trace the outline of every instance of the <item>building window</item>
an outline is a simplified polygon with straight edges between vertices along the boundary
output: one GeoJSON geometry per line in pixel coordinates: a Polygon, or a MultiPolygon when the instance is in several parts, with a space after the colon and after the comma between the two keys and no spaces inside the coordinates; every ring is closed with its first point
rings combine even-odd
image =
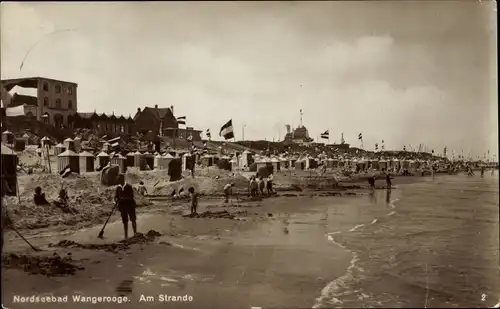
{"type": "Polygon", "coordinates": [[[44,91],[48,92],[49,90],[48,84],[49,83],[45,82],[43,84],[43,91],[44,91]]]}
{"type": "Polygon", "coordinates": [[[56,99],[56,108],[60,109],[61,107],[61,100],[60,99],[56,99]]]}
{"type": "Polygon", "coordinates": [[[56,85],[55,88],[56,93],[60,94],[61,92],[61,86],[60,85],[56,85]]]}
{"type": "Polygon", "coordinates": [[[48,107],[48,98],[46,97],[44,97],[43,103],[45,107],[48,107]]]}
{"type": "Polygon", "coordinates": [[[68,94],[71,95],[73,94],[73,90],[71,86],[68,86],[67,89],[68,94]]]}
{"type": "Polygon", "coordinates": [[[72,109],[73,107],[72,100],[69,100],[68,103],[68,109],[72,109]]]}

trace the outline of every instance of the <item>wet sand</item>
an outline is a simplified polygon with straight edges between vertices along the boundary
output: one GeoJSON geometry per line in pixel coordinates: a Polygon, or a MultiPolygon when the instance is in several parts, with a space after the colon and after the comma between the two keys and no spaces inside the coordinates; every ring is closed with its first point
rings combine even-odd
{"type": "MultiPolygon", "coordinates": [[[[53,303],[13,303],[14,296],[51,295],[69,297],[68,303],[60,304],[87,308],[89,304],[74,303],[71,296],[79,294],[89,296],[127,296],[129,301],[124,304],[100,302],[92,306],[99,308],[109,308],[115,306],[135,308],[144,304],[153,307],[165,307],[165,302],[160,301],[158,294],[193,296],[193,301],[171,304],[176,307],[197,308],[311,307],[323,288],[333,279],[343,275],[351,262],[352,255],[329,241],[326,235],[331,230],[346,230],[369,218],[361,218],[354,204],[366,202],[366,197],[360,196],[365,190],[346,190],[359,195],[339,197],[315,196],[319,193],[304,191],[288,197],[272,197],[259,202],[237,202],[237,207],[229,207],[220,200],[201,200],[199,212],[227,210],[241,220],[217,218],[186,218],[181,215],[188,213],[188,204],[158,202],[155,206],[140,213],[138,225],[141,233],[153,229],[163,235],[148,243],[131,245],[126,249],[114,251],[48,247],[48,243],[56,243],[65,238],[82,244],[111,244],[122,240],[122,226],[116,215],[106,229],[104,240],[96,239],[101,226],[78,230],[71,234],[51,234],[49,229],[41,236],[33,231],[30,241],[46,250],[37,255],[50,255],[56,252],[63,257],[71,252],[71,257],[85,268],[71,276],[53,277],[33,275],[19,269],[3,269],[3,297],[5,306],[15,308],[55,308],[53,303]],[[149,302],[141,301],[141,296],[152,296],[156,300],[149,302]],[[236,214],[245,210],[246,214],[236,214]]],[[[5,253],[27,250],[26,245],[19,241],[11,241],[6,244],[5,253]]]]}

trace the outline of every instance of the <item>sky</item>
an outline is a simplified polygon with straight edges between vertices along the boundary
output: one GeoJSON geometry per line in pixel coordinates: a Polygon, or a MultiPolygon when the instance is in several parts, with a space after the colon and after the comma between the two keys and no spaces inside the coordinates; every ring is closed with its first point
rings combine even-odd
{"type": "Polygon", "coordinates": [[[488,151],[498,153],[498,116],[496,29],[496,3],[484,1],[388,1],[310,2],[120,2],[106,3],[1,3],[1,78],[40,76],[78,83],[78,112],[99,112],[131,115],[144,106],[174,107],[175,116],[186,116],[188,125],[204,131],[209,128],[215,140],[224,122],[233,119],[236,140],[245,139],[281,140],[286,132],[285,124],[297,127],[300,123],[299,109],[303,109],[303,123],[315,140],[327,129],[331,133],[330,142],[339,142],[342,131],[346,142],[359,147],[358,134],[362,132],[365,149],[372,149],[384,139],[386,149],[400,150],[405,144],[417,148],[420,143],[440,154],[447,145],[448,153],[481,156],[488,151]]]}

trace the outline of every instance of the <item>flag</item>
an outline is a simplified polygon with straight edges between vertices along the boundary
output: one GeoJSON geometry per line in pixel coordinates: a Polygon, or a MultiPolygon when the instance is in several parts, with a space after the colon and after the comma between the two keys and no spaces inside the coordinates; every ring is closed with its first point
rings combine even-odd
{"type": "Polygon", "coordinates": [[[226,140],[233,138],[234,138],[234,134],[233,130],[232,119],[225,124],[221,127],[219,134],[219,136],[223,136],[226,140]]]}
{"type": "Polygon", "coordinates": [[[178,124],[182,124],[185,125],[186,123],[186,116],[180,116],[182,117],[177,117],[176,119],[178,124]]]}
{"type": "Polygon", "coordinates": [[[329,132],[327,129],[325,132],[321,134],[321,138],[325,139],[329,139],[329,132]]]}
{"type": "Polygon", "coordinates": [[[13,107],[9,107],[5,109],[5,113],[7,117],[12,117],[25,116],[25,109],[24,105],[20,105],[20,106],[13,107]]]}
{"type": "Polygon", "coordinates": [[[359,133],[358,136],[358,140],[362,140],[363,139],[362,134],[363,133],[359,133]]]}
{"type": "Polygon", "coordinates": [[[378,143],[375,143],[375,151],[378,151],[378,143]]]}
{"type": "Polygon", "coordinates": [[[445,157],[447,154],[447,147],[444,147],[443,153],[445,157]]]}
{"type": "Polygon", "coordinates": [[[403,151],[406,151],[406,146],[403,146],[403,151]]]}
{"type": "Polygon", "coordinates": [[[64,169],[59,172],[59,174],[60,174],[62,178],[66,178],[68,176],[72,173],[71,169],[69,165],[67,165],[64,169]]]}
{"type": "Polygon", "coordinates": [[[210,140],[211,136],[210,129],[207,129],[206,131],[206,135],[210,140]]]}
{"type": "Polygon", "coordinates": [[[343,134],[343,131],[341,134],[341,144],[344,144],[345,142],[343,134]]]}
{"type": "Polygon", "coordinates": [[[385,146],[384,141],[385,140],[382,140],[381,144],[382,142],[381,149],[384,150],[385,150],[385,146]]]}

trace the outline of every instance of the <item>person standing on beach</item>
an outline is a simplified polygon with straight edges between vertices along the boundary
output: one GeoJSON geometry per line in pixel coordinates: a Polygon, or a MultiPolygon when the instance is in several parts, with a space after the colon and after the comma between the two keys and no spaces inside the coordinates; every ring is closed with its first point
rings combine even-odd
{"type": "Polygon", "coordinates": [[[228,203],[229,201],[229,199],[232,193],[232,189],[234,186],[233,182],[225,185],[223,190],[224,190],[225,199],[225,203],[228,203]]]}
{"type": "Polygon", "coordinates": [[[197,214],[198,200],[198,194],[195,192],[194,187],[190,187],[188,190],[189,193],[191,198],[191,215],[196,214],[197,214]]]}
{"type": "Polygon", "coordinates": [[[257,193],[262,196],[264,195],[265,183],[264,178],[263,180],[262,176],[259,176],[259,179],[257,183],[258,185],[258,191],[261,193],[257,193]]]}
{"type": "Polygon", "coordinates": [[[136,203],[134,197],[134,193],[133,188],[130,184],[126,183],[124,185],[117,188],[115,198],[118,202],[118,208],[121,214],[122,221],[124,228],[124,236],[125,240],[128,240],[128,224],[129,218],[132,223],[132,227],[135,236],[137,234],[136,211],[136,203]]]}
{"type": "Polygon", "coordinates": [[[140,181],[138,188],[138,193],[143,196],[147,195],[148,193],[143,181],[140,181]]]}
{"type": "Polygon", "coordinates": [[[391,190],[392,186],[391,175],[389,171],[387,171],[386,176],[386,182],[387,190],[391,190]]]}
{"type": "Polygon", "coordinates": [[[267,179],[267,185],[266,183],[267,188],[267,191],[268,195],[272,195],[270,194],[274,193],[273,186],[273,178],[272,174],[270,174],[267,179]]]}
{"type": "Polygon", "coordinates": [[[249,186],[249,195],[252,197],[256,195],[257,193],[257,186],[256,181],[254,176],[252,176],[250,177],[249,186]]]}
{"type": "Polygon", "coordinates": [[[485,167],[483,166],[481,166],[481,177],[484,177],[485,167]]]}

